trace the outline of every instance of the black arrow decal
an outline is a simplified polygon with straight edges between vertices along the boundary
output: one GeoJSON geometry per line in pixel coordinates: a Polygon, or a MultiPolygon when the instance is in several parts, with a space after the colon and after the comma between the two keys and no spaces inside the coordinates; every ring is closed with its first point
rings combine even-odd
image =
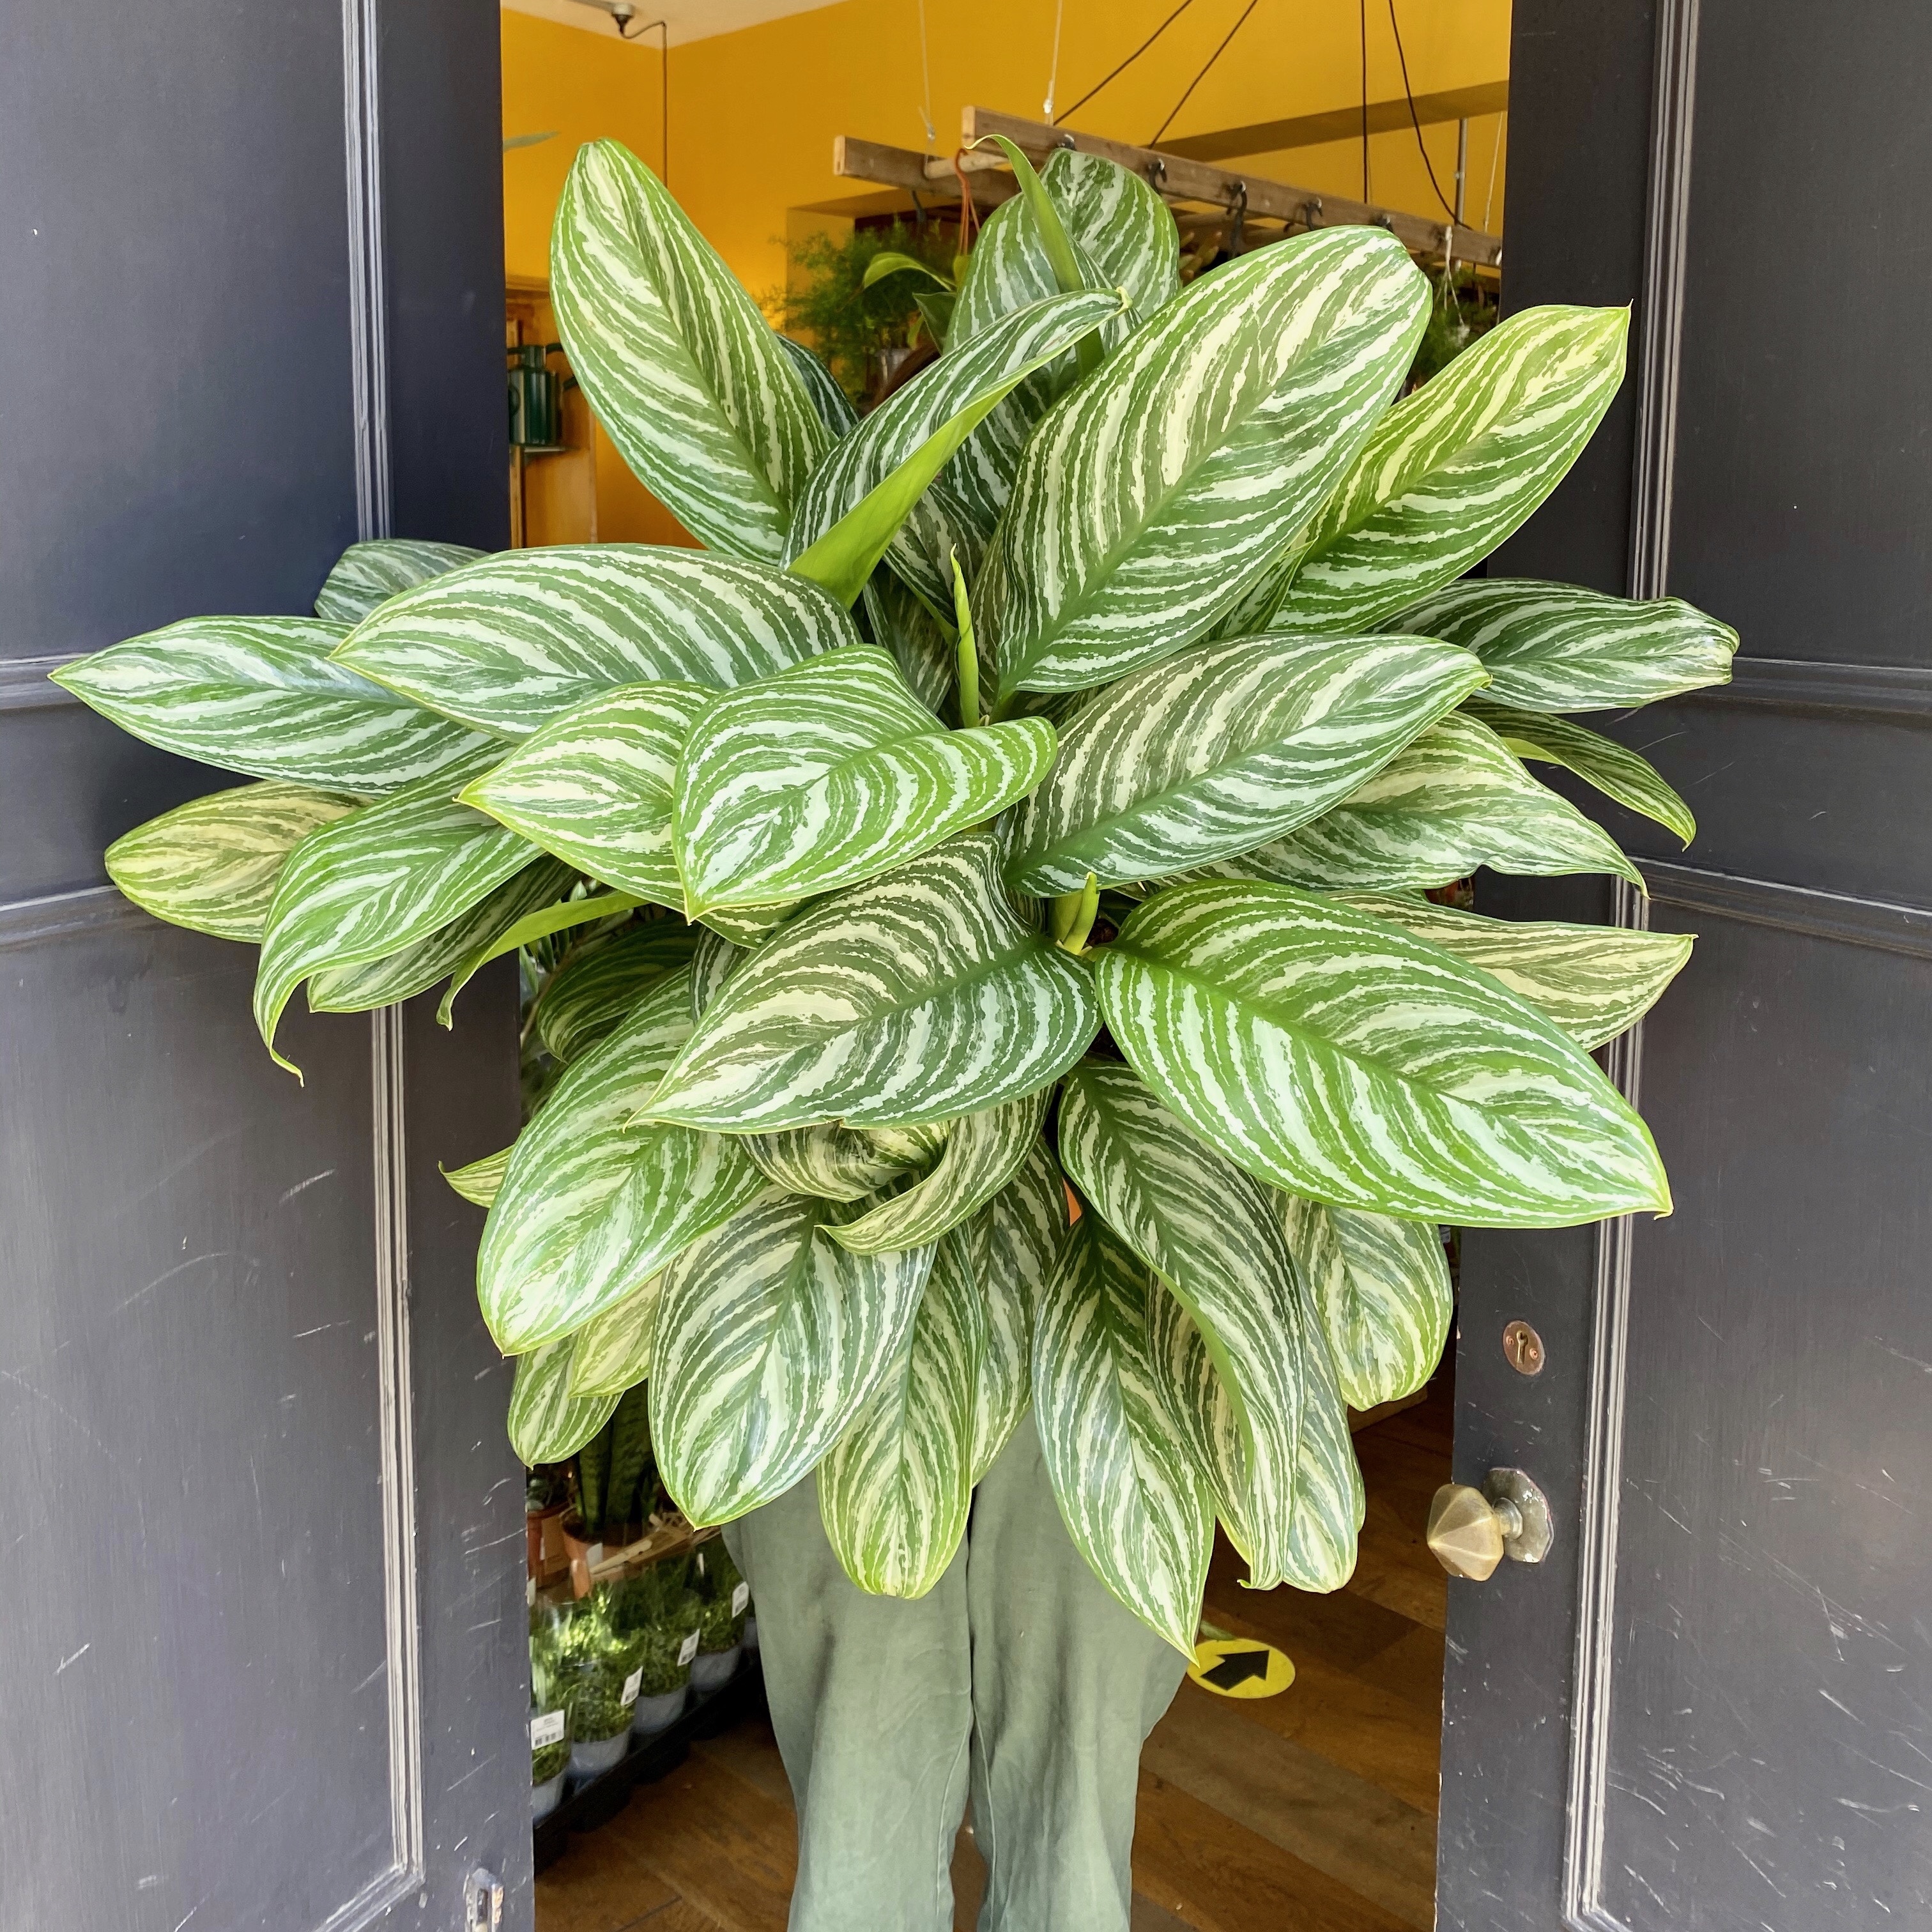
{"type": "Polygon", "coordinates": [[[1267,1678],[1269,1666],[1269,1650],[1264,1646],[1227,1652],[1212,1670],[1201,1672],[1202,1680],[1225,1692],[1251,1678],[1267,1678]]]}

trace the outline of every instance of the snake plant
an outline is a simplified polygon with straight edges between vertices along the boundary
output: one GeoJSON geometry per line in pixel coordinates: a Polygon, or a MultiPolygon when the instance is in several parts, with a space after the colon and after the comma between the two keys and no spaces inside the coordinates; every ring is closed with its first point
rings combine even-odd
{"type": "Polygon", "coordinates": [[[260,947],[256,1018],[270,1051],[287,1000],[349,1011],[411,996],[528,942],[568,940],[533,1022],[565,1069],[514,1146],[456,1177],[489,1210],[478,1261],[482,1311],[517,1369],[510,1430],[526,1461],[567,1458],[644,1382],[663,1482],[695,1524],[734,1519],[813,1474],[830,1540],[864,1588],[916,1597],[952,1558],[976,1484],[1030,1405],[1067,1529],[1106,1587],[1163,1636],[1190,1650],[1217,1517],[1262,1585],[1332,1590],[1350,1574],[1364,1502],[1345,1412],[1412,1390],[1433,1370],[1451,1312],[1436,1223],[1534,1228],[1669,1208],[1652,1137],[1589,1054],[1642,1015],[1688,956],[1684,938],[1481,917],[1426,896],[1476,870],[1641,875],[1602,829],[1534,775],[1550,764],[1688,836],[1690,813],[1645,761],[1564,714],[1640,705],[1727,678],[1735,635],[1689,606],[1469,574],[1565,474],[1622,380],[1626,313],[1550,307],[1516,314],[1399,400],[1430,302],[1426,280],[1385,232],[1335,226],[1252,252],[1179,288],[1172,225],[1146,185],[1103,160],[1060,152],[990,220],[962,284],[944,356],[860,421],[813,359],[777,334],[647,169],[618,146],[581,152],[558,211],[552,292],[574,370],[614,442],[703,548],[571,547],[486,556],[416,542],[357,545],[332,573],[314,616],[194,619],[77,662],[61,681],[128,730],[254,780],[166,814],[110,849],[111,876],[159,916],[260,947]]]}

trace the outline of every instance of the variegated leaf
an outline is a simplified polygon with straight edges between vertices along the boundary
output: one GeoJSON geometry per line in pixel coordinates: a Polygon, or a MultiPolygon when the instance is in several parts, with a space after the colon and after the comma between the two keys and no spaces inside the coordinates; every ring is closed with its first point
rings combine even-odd
{"type": "Polygon", "coordinates": [[[691,984],[691,1017],[694,1023],[701,1018],[716,994],[721,989],[746,950],[714,929],[702,932],[693,955],[691,984]]]}
{"type": "Polygon", "coordinates": [[[528,1466],[561,1462],[572,1456],[600,1431],[616,1410],[618,1394],[572,1399],[568,1387],[574,1338],[567,1337],[520,1357],[517,1363],[508,1418],[508,1437],[520,1460],[528,1466]]]}
{"type": "Polygon", "coordinates": [[[569,1394],[576,1397],[620,1395],[648,1378],[651,1372],[651,1354],[663,1274],[651,1276],[644,1284],[591,1319],[574,1333],[569,1378],[569,1394]]]}
{"type": "Polygon", "coordinates": [[[849,1577],[866,1592],[908,1599],[924,1596],[945,1572],[964,1534],[971,1498],[975,1402],[980,1360],[986,1349],[986,1310],[965,1231],[956,1230],[939,1240],[908,1344],[818,1468],[817,1494],[825,1534],[849,1577]]]}
{"type": "Polygon", "coordinates": [[[616,892],[578,893],[574,880],[569,884],[570,896],[560,897],[527,913],[497,932],[483,934],[458,962],[437,1010],[438,1022],[450,1027],[454,1001],[469,981],[483,968],[496,959],[533,947],[563,932],[586,928],[610,928],[628,917],[642,903],[636,894],[616,892]]]}
{"type": "Polygon", "coordinates": [[[939,716],[955,686],[955,644],[925,604],[890,569],[875,569],[863,592],[863,609],[872,640],[890,652],[908,690],[929,710],[939,716]]]}
{"type": "Polygon", "coordinates": [[[1339,902],[1455,954],[1494,978],[1546,1016],[1587,1052],[1624,1032],[1649,1010],[1691,956],[1692,936],[1615,927],[1504,921],[1406,896],[1350,892],[1336,896],[1339,902]]]}
{"type": "Polygon", "coordinates": [[[1518,759],[1554,763],[1568,769],[1603,794],[1674,832],[1687,847],[1695,836],[1696,820],[1688,804],[1646,759],[1614,740],[1563,718],[1473,700],[1466,706],[1468,714],[1495,732],[1510,752],[1518,759]]]}
{"type": "Polygon", "coordinates": [[[109,846],[104,858],[108,875],[125,898],[168,922],[226,939],[258,943],[280,872],[290,850],[308,832],[358,809],[358,799],[284,782],[267,781],[208,794],[136,827],[109,846]]]}
{"type": "Polygon", "coordinates": [[[960,837],[884,878],[814,904],[739,962],[649,1104],[655,1118],[735,1133],[841,1119],[850,1126],[890,1126],[955,1118],[1040,1090],[1076,1060],[1097,1028],[1099,1014],[1087,970],[1018,922],[998,886],[998,838],[982,831],[960,837]]]}
{"type": "Polygon", "coordinates": [[[1147,1328],[1149,1271],[1091,1213],[1076,1223],[1037,1308],[1033,1354],[1034,1410],[1046,1467],[1067,1531],[1096,1577],[1127,1609],[1184,1654],[1192,1657],[1212,1538],[1213,1516],[1208,1488],[1170,1428],[1153,1379],[1147,1328]]]}
{"type": "Polygon", "coordinates": [[[1360,1411],[1411,1394],[1427,1383],[1440,1360],[1454,1312],[1454,1292],[1440,1234],[1436,1226],[1326,1205],[1277,1190],[1274,1198],[1283,1234],[1317,1315],[1341,1395],[1346,1403],[1360,1411]]]}
{"type": "Polygon", "coordinates": [[[971,1480],[978,1484],[1023,1418],[1031,1401],[1033,1338],[1035,1312],[1068,1236],[1067,1191],[1057,1162],[1043,1140],[1036,1138],[1013,1178],[980,1214],[965,1225],[970,1243],[983,1228],[987,1252],[982,1275],[988,1319],[987,1346],[981,1361],[976,1405],[971,1480]]]}
{"type": "Polygon", "coordinates": [[[1522,310],[1506,319],[1386,414],[1298,548],[1298,561],[1271,628],[1291,632],[1360,631],[1460,576],[1522,524],[1559,482],[1596,427],[1622,380],[1628,310],[1549,307],[1522,310]]]}
{"type": "Polygon", "coordinates": [[[679,1258],[662,1280],[652,1347],[652,1441],[667,1490],[694,1524],[728,1522],[789,1490],[838,1438],[904,1351],[932,1266],[931,1248],[878,1256],[853,1256],[824,1235],[824,1223],[842,1212],[832,1204],[772,1192],[766,1193],[679,1258]]]}
{"type": "Polygon", "coordinates": [[[1211,881],[1168,889],[1149,898],[1096,956],[1098,987],[1114,1038],[1149,1087],[1199,1134],[1258,1178],[1319,1200],[1412,1218],[1503,1226],[1562,1226],[1641,1210],[1670,1211],[1669,1186],[1647,1128],[1593,1063],[1554,1024],[1493,980],[1447,952],[1348,907],[1277,884],[1211,881]]]}
{"type": "Polygon", "coordinates": [[[1491,730],[1460,712],[1438,722],[1340,805],[1283,838],[1202,869],[1217,877],[1261,879],[1318,888],[1402,890],[1445,886],[1486,865],[1500,872],[1535,875],[1615,872],[1642,886],[1641,874],[1606,833],[1566,800],[1533,778],[1491,730]]]}
{"type": "Polygon", "coordinates": [[[642,682],[614,688],[554,718],[464,791],[463,800],[596,878],[660,904],[680,908],[684,898],[673,844],[673,786],[679,758],[693,722],[716,698],[716,692],[682,682],[642,682]]]}
{"type": "Polygon", "coordinates": [[[1293,1267],[1265,1190],[1170,1113],[1127,1066],[1089,1059],[1073,1070],[1064,1084],[1058,1128],[1060,1156],[1076,1184],[1122,1240],[1158,1273],[1192,1315],[1234,1406],[1241,1450],[1240,1515],[1254,1588],[1270,1588],[1289,1573],[1293,1498],[1301,1429],[1304,1359],[1312,1339],[1304,1334],[1293,1267]]]}
{"type": "Polygon", "coordinates": [[[508,552],[424,584],[386,604],[338,647],[333,662],[430,708],[502,738],[526,737],[564,712],[619,686],[683,682],[718,690],[750,681],[857,638],[848,615],[819,586],[778,569],[680,548],[634,545],[556,546],[508,552]]]}
{"type": "Polygon", "coordinates": [[[602,425],[639,478],[706,548],[740,557],[778,560],[791,503],[830,440],[790,355],[750,297],[648,168],[620,143],[606,139],[580,148],[559,202],[551,241],[551,300],[571,366],[602,425]]]}
{"type": "MultiPolygon", "coordinates": [[[[833,1124],[741,1136],[737,1142],[768,1181],[794,1194],[841,1202],[859,1202],[876,1193],[905,1173],[905,1163],[883,1154],[868,1136],[860,1131],[833,1124]]],[[[836,1223],[828,1225],[827,1232],[838,1234],[836,1223]]]]}
{"type": "Polygon", "coordinates": [[[513,1148],[508,1147],[455,1169],[439,1168],[450,1187],[464,1199],[487,1209],[493,1202],[500,1188],[513,1148]]]}
{"type": "Polygon", "coordinates": [[[254,994],[254,1017],[273,1058],[292,1072],[299,1071],[274,1051],[274,1036],[281,1012],[298,985],[325,968],[352,965],[386,957],[432,937],[496,890],[538,855],[525,842],[450,798],[449,793],[479,769],[475,758],[445,775],[419,781],[363,811],[318,828],[295,847],[281,870],[264,927],[254,994]]]}
{"type": "Polygon", "coordinates": [[[927,852],[955,833],[988,820],[1032,790],[1052,764],[1055,741],[1052,726],[1038,718],[949,732],[906,690],[888,653],[862,644],[790,668],[718,698],[692,726],[676,776],[675,839],[688,915],[695,917],[718,908],[776,904],[859,884],[927,852]]]}
{"type": "Polygon", "coordinates": [[[824,360],[802,343],[780,334],[778,344],[798,374],[824,428],[835,440],[849,434],[860,420],[850,400],[824,360]]]}
{"type": "Polygon", "coordinates": [[[478,1261],[478,1301],[493,1335],[505,1352],[519,1352],[571,1332],[635,1290],[694,1242],[736,1214],[766,1185],[736,1142],[649,1120],[641,1106],[689,1030],[688,984],[682,972],[660,980],[614,1032],[571,1065],[519,1138],[484,1233],[478,1261]]]}
{"type": "Polygon", "coordinates": [[[976,604],[998,670],[1001,703],[1019,689],[1074,690],[1108,682],[1202,638],[1327,496],[1399,382],[1426,313],[1426,284],[1394,238],[1369,229],[1336,227],[1252,253],[1195,282],[1043,418],[1023,455],[1005,515],[976,589],[976,604]]]}
{"type": "Polygon", "coordinates": [[[568,1065],[609,1034],[656,982],[691,964],[700,944],[699,933],[680,921],[655,918],[634,923],[614,934],[573,950],[548,980],[536,1005],[533,1018],[538,1039],[556,1060],[568,1065]]]}
{"type": "Polygon", "coordinates": [[[1688,691],[1728,682],[1738,640],[1734,631],[1678,598],[1635,602],[1567,584],[1520,579],[1472,578],[1453,583],[1388,620],[1384,628],[1435,637],[1473,651],[1491,673],[1493,700],[1538,712],[1586,711],[1637,706],[1688,691]]]}
{"type": "Polygon", "coordinates": [[[1037,1141],[1051,1090],[1044,1088],[1040,1092],[954,1121],[936,1166],[906,1190],[883,1201],[856,1220],[830,1229],[832,1237],[856,1252],[878,1252],[925,1245],[967,1220],[1009,1184],[1037,1141]]]}
{"type": "Polygon", "coordinates": [[[1244,851],[1318,817],[1350,794],[1480,682],[1481,670],[1464,652],[1418,641],[1407,652],[1388,653],[1372,638],[1305,642],[1260,638],[1197,646],[1129,676],[1096,695],[1064,729],[1053,771],[1021,811],[1006,876],[1017,890],[1043,898],[1079,890],[1090,872],[1102,886],[1154,878],[1244,851]]]}
{"type": "Polygon", "coordinates": [[[388,598],[422,581],[482,558],[488,553],[468,546],[416,539],[381,538],[358,542],[346,548],[330,572],[314,603],[317,616],[352,626],[388,598]]]}
{"type": "Polygon", "coordinates": [[[187,620],[64,664],[52,680],[124,730],[166,750],[244,774],[368,796],[377,795],[456,765],[479,747],[476,735],[365,679],[331,658],[346,628],[317,618],[221,616],[187,620]]]}

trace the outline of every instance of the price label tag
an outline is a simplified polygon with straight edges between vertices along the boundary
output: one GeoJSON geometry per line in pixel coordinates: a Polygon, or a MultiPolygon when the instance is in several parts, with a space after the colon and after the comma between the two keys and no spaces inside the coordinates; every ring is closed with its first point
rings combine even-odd
{"type": "Polygon", "coordinates": [[[687,1635],[680,1646],[677,1656],[678,1664],[681,1666],[688,1665],[698,1654],[699,1646],[699,1634],[693,1630],[687,1635]]]}
{"type": "Polygon", "coordinates": [[[540,1750],[562,1742],[565,1735],[566,1713],[560,1709],[532,1717],[530,1722],[532,1750],[540,1750]]]}
{"type": "Polygon", "coordinates": [[[751,1593],[748,1584],[741,1580],[734,1588],[731,1600],[731,1610],[734,1617],[743,1613],[749,1603],[751,1593]]]}
{"type": "Polygon", "coordinates": [[[640,1668],[631,1672],[624,1681],[620,1700],[623,1704],[634,1702],[638,1697],[643,1672],[640,1668]]]}

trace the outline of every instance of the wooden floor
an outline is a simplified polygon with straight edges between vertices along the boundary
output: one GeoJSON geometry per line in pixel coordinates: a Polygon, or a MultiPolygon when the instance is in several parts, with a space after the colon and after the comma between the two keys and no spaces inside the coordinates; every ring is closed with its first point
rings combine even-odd
{"type": "MultiPolygon", "coordinates": [[[[1294,1660],[1297,1682],[1273,1700],[1226,1700],[1186,1683],[1144,1750],[1135,1849],[1135,1932],[1427,1932],[1432,1924],[1446,1580],[1421,1541],[1428,1501],[1448,1473],[1450,1404],[1440,1384],[1422,1405],[1372,1426],[1355,1438],[1369,1497],[1358,1566],[1348,1588],[1330,1598],[1243,1590],[1238,1559],[1219,1544],[1208,1591],[1206,1619],[1233,1634],[1267,1638],[1294,1660]]],[[[769,1727],[760,1721],[696,1747],[686,1763],[660,1784],[638,1790],[625,1810],[599,1831],[579,1837],[537,1885],[537,1932],[783,1932],[794,1864],[795,1827],[789,1792],[769,1727]]],[[[983,1874],[967,1830],[953,1865],[958,1932],[973,1927],[983,1874]]]]}

